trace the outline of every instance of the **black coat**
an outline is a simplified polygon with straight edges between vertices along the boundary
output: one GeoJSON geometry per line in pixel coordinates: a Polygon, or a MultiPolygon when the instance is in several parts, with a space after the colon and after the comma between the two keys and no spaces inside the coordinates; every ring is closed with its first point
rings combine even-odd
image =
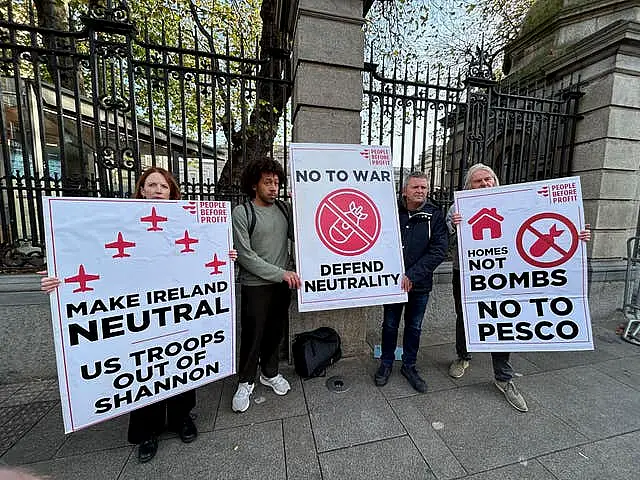
{"type": "Polygon", "coordinates": [[[437,207],[429,203],[425,203],[422,208],[416,211],[409,212],[402,200],[399,204],[399,221],[405,270],[405,274],[413,284],[412,292],[422,293],[431,292],[433,273],[436,268],[445,258],[448,245],[448,232],[446,227],[444,215],[437,207]]]}

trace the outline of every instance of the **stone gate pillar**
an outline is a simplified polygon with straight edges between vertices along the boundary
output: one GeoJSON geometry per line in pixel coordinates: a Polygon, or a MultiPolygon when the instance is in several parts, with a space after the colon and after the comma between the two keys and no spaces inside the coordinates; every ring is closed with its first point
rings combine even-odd
{"type": "MultiPolygon", "coordinates": [[[[362,78],[361,71],[364,61],[363,0],[300,0],[294,41],[293,60],[293,72],[294,84],[292,96],[293,128],[293,142],[345,143],[356,144],[361,143],[360,127],[360,114],[362,103],[362,78]]],[[[340,333],[343,343],[343,353],[351,355],[363,352],[366,348],[365,338],[367,321],[371,316],[381,317],[381,307],[349,309],[307,313],[299,313],[294,300],[290,322],[290,340],[298,332],[322,326],[332,326],[340,333]]]]}
{"type": "Polygon", "coordinates": [[[582,95],[578,103],[579,120],[575,132],[571,173],[581,177],[585,219],[592,227],[592,240],[588,246],[590,265],[590,306],[593,317],[612,315],[623,304],[626,246],[627,239],[637,234],[639,226],[640,186],[640,45],[638,41],[640,29],[640,0],[538,0],[530,9],[519,36],[505,48],[505,71],[507,78],[525,85],[540,82],[559,88],[579,81],[582,95]]]}

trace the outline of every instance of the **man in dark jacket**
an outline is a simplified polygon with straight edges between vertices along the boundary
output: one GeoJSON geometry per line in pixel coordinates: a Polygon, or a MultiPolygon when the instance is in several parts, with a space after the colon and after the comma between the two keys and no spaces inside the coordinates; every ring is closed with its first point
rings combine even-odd
{"type": "Polygon", "coordinates": [[[420,339],[422,323],[432,285],[433,271],[444,260],[447,249],[448,234],[443,214],[438,208],[427,202],[428,188],[428,175],[415,171],[405,178],[399,209],[399,219],[403,251],[405,273],[402,280],[402,289],[408,293],[407,303],[388,304],[384,306],[384,317],[382,333],[382,347],[381,362],[374,378],[376,386],[385,386],[390,376],[395,355],[400,319],[404,308],[404,321],[403,348],[401,372],[416,391],[425,392],[427,388],[426,382],[420,377],[415,366],[420,339]]]}

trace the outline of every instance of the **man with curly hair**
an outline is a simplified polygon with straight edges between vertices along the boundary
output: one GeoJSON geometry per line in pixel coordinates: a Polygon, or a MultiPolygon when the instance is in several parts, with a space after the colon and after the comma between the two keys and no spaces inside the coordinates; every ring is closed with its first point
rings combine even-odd
{"type": "Polygon", "coordinates": [[[232,214],[234,242],[238,255],[237,262],[240,267],[239,279],[241,286],[241,339],[238,371],[239,383],[232,400],[232,409],[236,412],[245,412],[249,407],[258,365],[260,369],[259,381],[270,388],[278,395],[285,395],[290,389],[290,383],[278,372],[279,358],[279,347],[288,318],[288,312],[291,296],[290,288],[300,288],[300,280],[296,272],[286,269],[290,259],[289,250],[289,241],[292,237],[292,214],[291,207],[277,199],[280,186],[284,181],[285,175],[280,163],[270,158],[262,158],[248,164],[242,174],[241,185],[244,193],[251,198],[250,202],[235,207],[232,214]]]}

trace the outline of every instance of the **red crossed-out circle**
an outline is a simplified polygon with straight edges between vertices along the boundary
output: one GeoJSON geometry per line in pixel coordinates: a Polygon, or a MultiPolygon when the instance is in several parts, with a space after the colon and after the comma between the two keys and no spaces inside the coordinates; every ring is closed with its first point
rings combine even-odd
{"type": "MultiPolygon", "coordinates": [[[[543,212],[535,215],[526,220],[517,232],[516,239],[516,248],[521,257],[528,263],[536,267],[543,268],[552,268],[567,262],[576,252],[578,245],[578,231],[572,222],[567,218],[559,214],[552,212],[543,212]],[[553,239],[546,239],[547,235],[535,228],[534,222],[548,219],[560,221],[569,231],[571,235],[571,245],[566,251],[556,244],[553,239]],[[543,261],[535,259],[531,256],[523,244],[524,233],[528,231],[532,233],[541,241],[545,242],[550,250],[552,249],[561,255],[558,259],[550,261],[543,261]]],[[[534,245],[532,244],[529,249],[534,245]]]]}
{"type": "Polygon", "coordinates": [[[375,243],[380,233],[381,227],[380,215],[372,199],[359,190],[346,188],[333,191],[323,198],[316,211],[315,221],[317,235],[325,246],[334,253],[345,256],[352,256],[361,254],[369,250],[375,243]]]}

